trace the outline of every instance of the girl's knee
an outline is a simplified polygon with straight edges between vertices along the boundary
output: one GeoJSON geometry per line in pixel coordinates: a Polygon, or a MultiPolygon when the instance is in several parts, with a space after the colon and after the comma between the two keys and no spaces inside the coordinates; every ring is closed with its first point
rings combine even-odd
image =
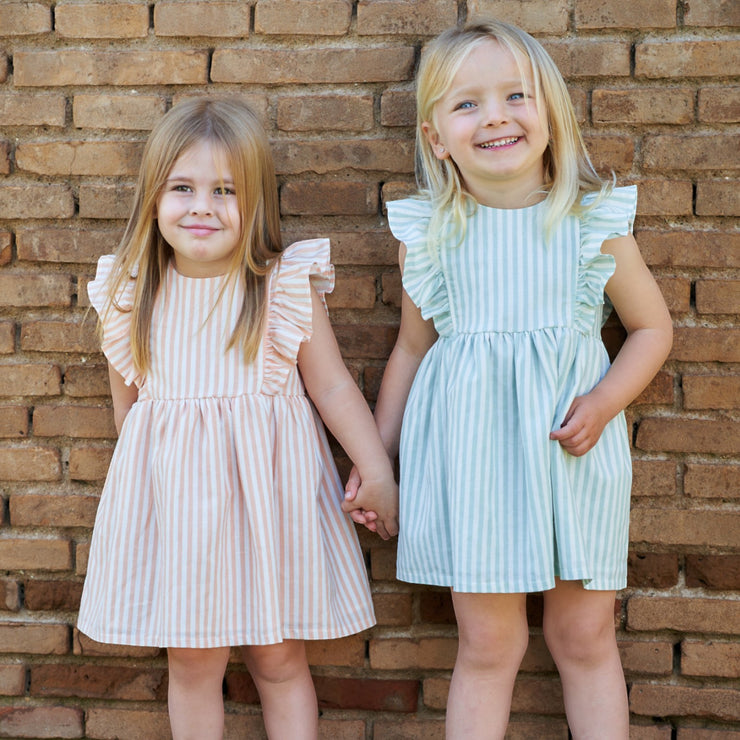
{"type": "Polygon", "coordinates": [[[581,662],[599,661],[617,647],[616,643],[613,614],[582,613],[581,614],[553,615],[545,615],[543,630],[546,643],[556,662],[563,659],[581,662]]]}
{"type": "Polygon", "coordinates": [[[225,672],[229,656],[229,648],[196,649],[186,648],[168,648],[168,666],[170,675],[177,680],[186,680],[196,682],[204,680],[214,680],[221,681],[225,672]]]}
{"type": "Polygon", "coordinates": [[[308,669],[304,643],[298,640],[289,640],[281,643],[266,645],[244,646],[243,652],[246,665],[255,681],[266,681],[272,683],[279,683],[293,678],[308,669]]]}

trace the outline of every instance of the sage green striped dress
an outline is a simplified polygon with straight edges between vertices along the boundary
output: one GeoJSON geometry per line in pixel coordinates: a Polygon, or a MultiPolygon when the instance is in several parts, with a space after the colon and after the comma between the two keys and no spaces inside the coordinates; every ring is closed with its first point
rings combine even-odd
{"type": "Polygon", "coordinates": [[[469,219],[463,243],[442,245],[439,261],[431,257],[425,241],[431,210],[429,201],[411,198],[387,204],[391,231],[408,248],[402,285],[426,319],[432,318],[440,336],[422,361],[409,396],[403,422],[400,455],[401,513],[397,573],[401,580],[451,587],[460,592],[531,592],[554,588],[554,578],[581,580],[587,589],[616,590],[626,585],[631,459],[625,419],[622,412],[608,424],[596,446],[582,457],[570,456],[548,434],[560,426],[574,397],[590,391],[606,373],[610,363],[599,333],[606,315],[604,288],[614,269],[614,258],[599,251],[604,240],[631,231],[636,205],[636,187],[618,188],[582,216],[566,216],[548,245],[543,240],[544,203],[509,211],[480,206],[469,219]]]}

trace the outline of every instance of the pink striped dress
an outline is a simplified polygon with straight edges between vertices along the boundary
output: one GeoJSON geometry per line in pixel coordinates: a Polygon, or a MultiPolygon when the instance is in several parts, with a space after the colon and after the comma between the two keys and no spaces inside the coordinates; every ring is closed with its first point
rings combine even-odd
{"type": "MultiPolygon", "coordinates": [[[[78,623],[79,629],[95,640],[106,643],[199,648],[280,642],[285,639],[325,639],[356,633],[375,624],[365,565],[353,525],[340,508],[343,491],[322,425],[306,394],[295,363],[300,344],[311,339],[311,284],[322,296],[334,287],[328,239],[298,242],[285,249],[270,278],[267,326],[258,359],[245,365],[239,349],[224,350],[240,308],[228,291],[216,302],[223,278],[187,278],[170,267],[154,311],[151,338],[152,367],[144,377],[133,368],[129,341],[130,313],[117,311],[104,325],[103,351],[112,366],[139,389],[139,396],[125,420],[109,470],[97,514],[78,623]]],[[[100,258],[96,278],[87,286],[91,302],[100,314],[105,300],[105,282],[114,261],[111,255],[100,258]]],[[[131,302],[133,279],[121,299],[122,308],[131,302]]]]}

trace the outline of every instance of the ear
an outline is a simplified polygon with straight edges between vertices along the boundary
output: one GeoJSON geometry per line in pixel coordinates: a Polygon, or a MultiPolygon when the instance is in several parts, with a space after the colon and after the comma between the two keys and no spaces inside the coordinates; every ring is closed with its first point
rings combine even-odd
{"type": "Polygon", "coordinates": [[[425,137],[429,143],[436,157],[441,160],[448,158],[450,156],[444,145],[441,141],[438,133],[431,122],[425,121],[421,123],[421,129],[425,137]]]}

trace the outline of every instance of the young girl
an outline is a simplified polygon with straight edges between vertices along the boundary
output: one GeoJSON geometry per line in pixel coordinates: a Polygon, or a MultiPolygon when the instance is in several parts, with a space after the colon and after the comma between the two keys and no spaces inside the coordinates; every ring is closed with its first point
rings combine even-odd
{"type": "Polygon", "coordinates": [[[223,726],[222,682],[231,646],[244,645],[243,654],[260,695],[269,738],[317,738],[317,704],[302,640],[334,638],[363,630],[375,623],[366,572],[351,520],[341,511],[342,491],[323,429],[306,394],[364,477],[361,493],[378,503],[383,537],[397,532],[394,474],[366,403],[342,362],[322,298],[334,286],[327,239],[315,239],[281,249],[275,176],[265,134],[253,112],[240,101],[203,98],[176,105],[153,130],[144,153],[133,212],[117,255],[102,257],[88,294],[101,320],[119,438],[98,511],[79,619],[79,630],[100,642],[168,647],[170,720],[175,740],[222,738],[223,726]]]}
{"type": "MultiPolygon", "coordinates": [[[[404,288],[400,332],[383,380],[374,416],[391,457],[400,449],[401,528],[397,572],[401,580],[451,587],[461,642],[448,697],[447,736],[456,740],[505,736],[513,685],[528,639],[524,594],[544,590],[544,634],[561,676],[568,719],[574,738],[628,738],[628,705],[614,631],[615,590],[625,586],[630,484],[630,449],[623,410],[650,381],[668,354],[672,332],[668,311],[631,235],[637,191],[601,182],[588,160],[563,79],[540,44],[516,27],[492,21],[444,32],[425,49],[417,78],[419,197],[388,203],[389,227],[400,241],[404,288]],[[629,336],[611,367],[601,337],[605,290],[629,336]]],[[[351,480],[345,509],[372,528],[373,516],[360,491],[354,500],[351,480]]]]}

